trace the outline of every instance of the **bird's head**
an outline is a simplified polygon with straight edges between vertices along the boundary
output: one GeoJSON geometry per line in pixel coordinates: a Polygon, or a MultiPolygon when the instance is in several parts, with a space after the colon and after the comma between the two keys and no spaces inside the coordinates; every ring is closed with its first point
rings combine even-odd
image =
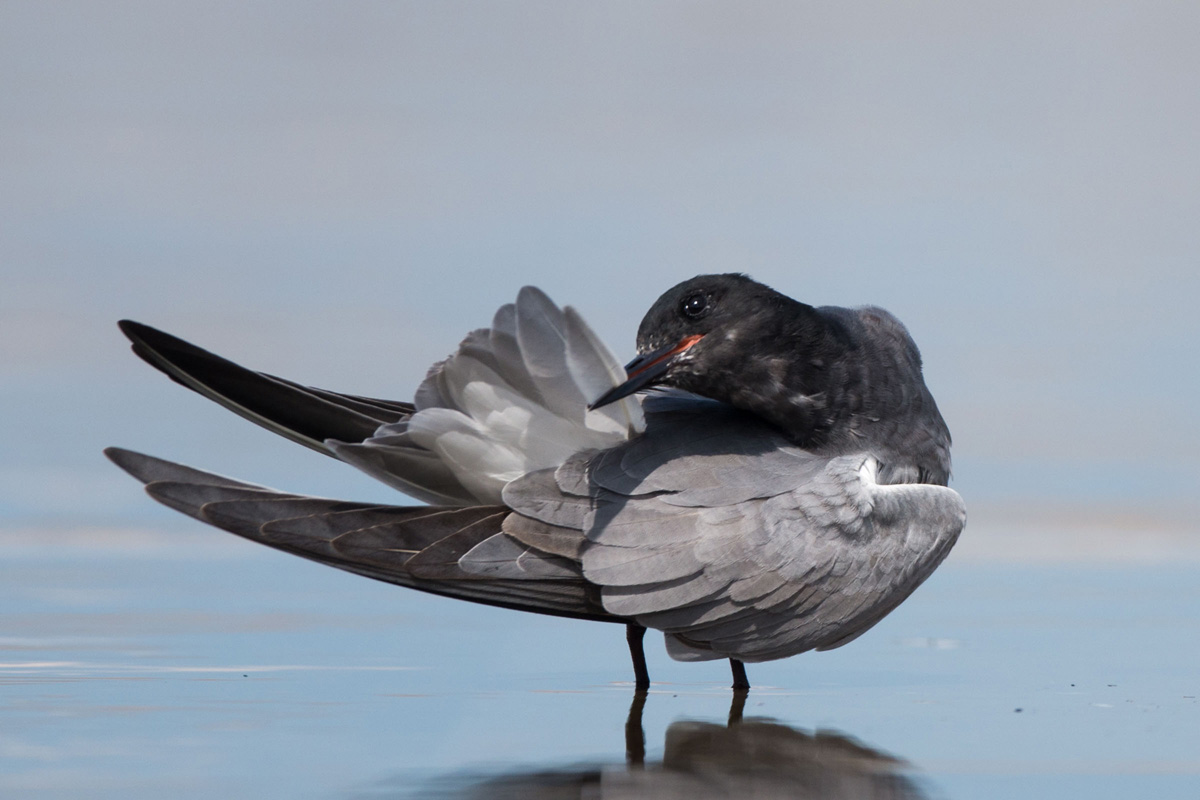
{"type": "Polygon", "coordinates": [[[719,400],[726,400],[722,384],[745,367],[748,360],[780,348],[781,324],[793,324],[798,318],[796,312],[812,309],[740,274],[699,275],[675,286],[659,297],[642,320],[637,335],[637,356],[626,367],[628,379],[596,400],[591,407],[603,406],[637,391],[655,386],[679,388],[719,400]]]}

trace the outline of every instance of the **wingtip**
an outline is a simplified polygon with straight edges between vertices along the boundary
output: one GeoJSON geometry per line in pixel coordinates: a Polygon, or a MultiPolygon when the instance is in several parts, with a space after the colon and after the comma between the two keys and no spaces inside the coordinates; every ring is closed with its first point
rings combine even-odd
{"type": "Polygon", "coordinates": [[[132,457],[139,455],[133,451],[114,446],[103,448],[103,454],[112,462],[123,469],[125,468],[124,464],[128,462],[132,457]]]}
{"type": "Polygon", "coordinates": [[[172,335],[148,325],[129,319],[122,319],[117,322],[118,329],[136,346],[149,347],[153,349],[182,342],[172,335]]]}
{"type": "Polygon", "coordinates": [[[140,332],[144,329],[148,327],[143,324],[130,319],[122,319],[117,321],[117,326],[124,335],[132,341],[135,341],[140,338],[140,332]]]}
{"type": "Polygon", "coordinates": [[[135,451],[113,446],[104,448],[103,453],[112,463],[125,472],[143,483],[147,482],[146,470],[147,466],[158,460],[152,457],[135,451]]]}
{"type": "Polygon", "coordinates": [[[104,455],[119,468],[144,484],[165,480],[177,480],[183,475],[189,476],[203,474],[196,470],[167,460],[119,447],[108,447],[103,450],[104,455]]]}
{"type": "Polygon", "coordinates": [[[118,320],[117,326],[131,344],[132,351],[141,359],[163,372],[162,356],[159,352],[164,346],[169,344],[174,337],[150,326],[128,319],[118,320]]]}

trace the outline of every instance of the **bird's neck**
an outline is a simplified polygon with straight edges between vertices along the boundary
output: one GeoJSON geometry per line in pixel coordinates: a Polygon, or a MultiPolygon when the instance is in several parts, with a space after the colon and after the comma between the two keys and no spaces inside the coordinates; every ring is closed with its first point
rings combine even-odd
{"type": "Polygon", "coordinates": [[[797,307],[791,314],[774,316],[772,320],[783,320],[772,328],[760,327],[744,338],[730,337],[711,344],[703,371],[690,376],[697,384],[683,387],[750,412],[776,425],[802,446],[815,447],[827,441],[838,425],[844,409],[843,393],[864,382],[866,377],[854,373],[858,359],[850,357],[857,346],[843,324],[824,315],[818,309],[788,300],[797,307]]]}
{"type": "Polygon", "coordinates": [[[912,413],[921,413],[922,399],[928,397],[921,376],[919,355],[913,347],[865,335],[860,318],[845,309],[817,309],[799,304],[802,312],[788,316],[788,325],[758,336],[759,347],[747,357],[743,350],[736,363],[729,362],[729,375],[709,383],[725,402],[755,414],[784,430],[795,442],[807,448],[854,446],[878,424],[894,424],[912,413]]]}
{"type": "Polygon", "coordinates": [[[822,358],[805,357],[796,361],[794,352],[790,354],[767,355],[756,359],[759,379],[752,384],[732,387],[729,400],[735,406],[751,412],[781,428],[797,443],[806,447],[816,447],[825,443],[834,435],[841,420],[841,396],[846,392],[848,376],[842,366],[844,359],[831,358],[832,353],[826,352],[822,358]]]}
{"type": "Polygon", "coordinates": [[[919,353],[902,327],[889,328],[895,338],[867,335],[863,321],[844,309],[812,309],[814,316],[796,330],[779,331],[773,345],[743,360],[739,373],[748,379],[724,381],[721,385],[722,400],[773,423],[801,447],[833,453],[870,449],[885,466],[880,478],[885,482],[925,482],[946,484],[949,474],[949,432],[923,380],[919,353]]]}

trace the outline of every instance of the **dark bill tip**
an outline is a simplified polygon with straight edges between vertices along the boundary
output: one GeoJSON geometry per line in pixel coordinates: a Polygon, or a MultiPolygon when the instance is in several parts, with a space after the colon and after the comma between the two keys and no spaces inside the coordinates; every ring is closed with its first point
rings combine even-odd
{"type": "Polygon", "coordinates": [[[603,394],[588,406],[589,410],[597,409],[628,396],[640,390],[655,385],[668,370],[676,358],[694,345],[701,339],[703,335],[692,335],[685,338],[676,344],[668,345],[650,352],[638,355],[626,365],[627,380],[603,394]]]}

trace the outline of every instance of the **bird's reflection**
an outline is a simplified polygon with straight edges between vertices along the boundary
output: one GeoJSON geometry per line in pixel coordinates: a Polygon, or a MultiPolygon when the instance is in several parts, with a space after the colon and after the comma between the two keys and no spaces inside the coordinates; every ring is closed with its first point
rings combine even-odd
{"type": "Polygon", "coordinates": [[[677,721],[668,727],[661,761],[646,761],[641,715],[647,696],[641,692],[634,697],[626,727],[626,762],[598,763],[509,772],[501,774],[460,773],[445,776],[423,787],[419,796],[461,800],[702,800],[721,798],[855,800],[920,800],[926,796],[907,773],[906,763],[839,734],[820,731],[809,733],[771,720],[741,717],[746,693],[736,694],[727,725],[702,721],[677,721]]]}

